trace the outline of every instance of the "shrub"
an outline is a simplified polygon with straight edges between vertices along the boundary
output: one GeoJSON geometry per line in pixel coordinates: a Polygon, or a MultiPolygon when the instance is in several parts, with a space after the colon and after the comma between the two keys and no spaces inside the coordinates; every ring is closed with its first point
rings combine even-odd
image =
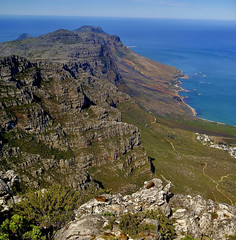
{"type": "Polygon", "coordinates": [[[236,235],[226,235],[226,239],[229,240],[236,240],[236,235]]]}
{"type": "Polygon", "coordinates": [[[213,220],[218,218],[218,214],[216,212],[212,212],[214,213],[211,213],[211,221],[213,221],[213,220]]]}
{"type": "Polygon", "coordinates": [[[115,222],[115,218],[112,214],[112,217],[111,215],[109,220],[108,225],[107,224],[104,228],[104,230],[113,230],[113,226],[115,222]]]}
{"type": "Polygon", "coordinates": [[[165,215],[162,211],[158,210],[150,210],[145,213],[145,217],[147,218],[154,219],[158,220],[160,227],[159,226],[159,231],[161,234],[161,239],[166,240],[174,239],[176,236],[176,234],[175,229],[173,223],[174,225],[175,220],[167,217],[165,215]]]}
{"type": "Polygon", "coordinates": [[[27,227],[28,231],[20,234],[21,238],[30,239],[43,239],[40,233],[41,230],[44,236],[52,236],[53,232],[57,230],[63,226],[68,222],[74,219],[74,210],[82,204],[101,192],[93,188],[88,189],[85,191],[75,191],[72,187],[66,186],[55,185],[44,191],[30,192],[24,195],[22,198],[23,199],[19,204],[15,205],[13,210],[18,216],[22,216],[28,224],[27,227]]]}
{"type": "Polygon", "coordinates": [[[161,239],[164,240],[170,240],[175,238],[176,236],[174,225],[173,226],[174,220],[170,219],[163,214],[162,211],[158,211],[150,210],[152,211],[148,211],[144,214],[134,214],[128,213],[122,216],[120,222],[119,226],[122,231],[126,234],[128,234],[132,237],[134,237],[139,233],[145,231],[151,232],[155,230],[156,226],[152,224],[142,224],[143,219],[145,218],[154,219],[158,221],[159,223],[159,229],[158,229],[161,234],[161,239]]]}
{"type": "Polygon", "coordinates": [[[119,226],[123,233],[128,234],[131,236],[136,236],[138,234],[139,230],[139,226],[142,220],[141,216],[138,214],[134,214],[128,213],[122,216],[121,217],[119,226]]]}
{"type": "Polygon", "coordinates": [[[74,215],[73,210],[81,204],[80,199],[81,201],[80,193],[67,186],[59,186],[51,186],[48,190],[35,192],[31,192],[25,195],[25,198],[19,204],[15,206],[14,211],[24,217],[30,222],[40,227],[47,228],[52,226],[57,228],[62,226],[67,220],[69,221],[73,219],[74,215]]]}
{"type": "Polygon", "coordinates": [[[22,216],[16,214],[12,216],[10,220],[8,219],[2,222],[2,223],[0,227],[0,239],[3,240],[16,240],[23,239],[40,240],[44,240],[47,238],[42,236],[42,233],[40,228],[36,226],[32,225],[29,225],[27,219],[22,216]]]}
{"type": "Polygon", "coordinates": [[[186,235],[183,239],[182,237],[181,240],[201,240],[199,239],[193,239],[190,235],[186,235]]]}

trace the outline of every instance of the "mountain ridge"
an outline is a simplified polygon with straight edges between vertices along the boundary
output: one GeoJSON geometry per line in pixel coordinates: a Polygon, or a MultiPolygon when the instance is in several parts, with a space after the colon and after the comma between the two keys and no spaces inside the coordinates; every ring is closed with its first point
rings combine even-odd
{"type": "MultiPolygon", "coordinates": [[[[167,181],[165,177],[175,178],[179,189],[184,181],[194,182],[197,187],[186,184],[184,192],[197,194],[206,182],[211,186],[204,187],[204,197],[209,196],[210,189],[215,200],[221,199],[234,201],[234,174],[232,158],[225,153],[221,153],[216,150],[208,150],[195,140],[193,134],[173,125],[162,116],[181,117],[190,122],[195,119],[190,109],[179,95],[178,78],[183,77],[183,73],[176,68],[155,62],[139,55],[124,46],[119,37],[106,34],[99,28],[85,26],[78,32],[61,29],[36,38],[13,41],[0,44],[0,154],[0,188],[1,212],[7,215],[14,202],[21,201],[16,197],[16,193],[28,194],[29,189],[35,192],[56,185],[66,185],[78,192],[86,191],[96,193],[102,188],[108,188],[114,193],[126,194],[135,192],[146,181],[157,175],[167,181]],[[224,187],[223,191],[217,191],[217,199],[214,194],[220,183],[224,187]],[[210,177],[215,167],[221,172],[210,177]],[[214,162],[215,156],[219,156],[221,162],[214,162]],[[207,169],[210,173],[204,173],[207,166],[214,166],[207,169]],[[226,187],[228,199],[223,195],[226,187]],[[220,173],[221,180],[215,180],[220,173]],[[195,152],[204,149],[204,153],[195,152]],[[156,116],[161,114],[162,118],[156,116]]],[[[187,230],[183,233],[189,234],[192,228],[187,225],[187,230]]],[[[46,230],[51,232],[51,226],[46,226],[46,230]]],[[[156,194],[163,193],[161,187],[156,194]]],[[[202,229],[194,236],[199,237],[202,229]]],[[[184,196],[179,206],[186,200],[184,196]]],[[[225,215],[222,219],[229,219],[225,215]]],[[[165,198],[167,193],[160,197],[165,198]]]]}
{"type": "Polygon", "coordinates": [[[17,54],[34,60],[49,59],[60,62],[75,61],[78,59],[86,59],[95,62],[97,58],[107,58],[111,59],[109,64],[113,64],[126,85],[122,84],[121,89],[127,92],[136,99],[137,103],[141,105],[145,108],[158,114],[165,115],[169,114],[177,116],[183,114],[191,118],[193,114],[191,109],[178,94],[179,89],[178,85],[178,77],[183,76],[182,72],[173,67],[162,64],[156,62],[141,56],[133,52],[125,46],[124,46],[119,37],[106,34],[100,29],[93,32],[93,27],[81,27],[77,32],[63,29],[35,38],[26,40],[9,42],[0,44],[1,55],[7,55],[17,54]],[[152,101],[154,104],[150,104],[152,101]]]}

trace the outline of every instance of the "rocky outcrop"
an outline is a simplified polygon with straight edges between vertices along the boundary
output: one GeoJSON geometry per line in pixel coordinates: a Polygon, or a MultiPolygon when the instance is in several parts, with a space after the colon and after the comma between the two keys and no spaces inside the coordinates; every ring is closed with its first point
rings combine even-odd
{"type": "MultiPolygon", "coordinates": [[[[218,240],[226,239],[226,235],[230,235],[235,234],[236,220],[235,207],[224,204],[215,203],[211,200],[205,201],[199,196],[194,197],[179,195],[174,196],[170,191],[171,183],[163,187],[161,179],[153,179],[152,181],[144,183],[144,187],[132,194],[124,196],[120,195],[111,195],[105,194],[90,201],[82,205],[76,212],[76,219],[57,232],[54,238],[58,240],[67,239],[104,239],[104,236],[110,236],[116,239],[122,237],[122,232],[119,227],[119,223],[122,215],[129,213],[135,214],[136,213],[142,214],[149,210],[161,210],[167,217],[176,219],[174,224],[178,237],[175,239],[181,239],[186,233],[195,238],[201,238],[206,235],[211,239],[218,240]],[[107,228],[110,218],[109,216],[113,216],[113,226],[112,230],[107,228]]],[[[156,220],[145,218],[145,223],[150,223],[157,227],[157,231],[155,235],[148,234],[138,237],[138,239],[162,239],[158,232],[159,224],[156,220]]],[[[129,236],[124,235],[127,240],[129,236]]]]}
{"type": "Polygon", "coordinates": [[[236,227],[236,210],[235,206],[231,206],[226,204],[222,204],[216,203],[211,200],[205,200],[199,195],[194,197],[181,195],[175,195],[170,202],[170,206],[175,210],[172,217],[176,219],[175,228],[178,234],[178,235],[185,234],[190,235],[195,238],[208,237],[211,239],[217,240],[226,239],[226,235],[234,235],[236,227]]]}
{"type": "MultiPolygon", "coordinates": [[[[67,239],[91,239],[92,236],[95,239],[102,239],[104,235],[109,234],[115,238],[121,236],[122,232],[119,228],[119,222],[121,216],[127,213],[131,213],[144,212],[148,210],[156,209],[160,209],[168,215],[170,215],[170,209],[168,205],[168,201],[170,194],[169,190],[170,184],[163,188],[162,181],[158,179],[153,179],[151,182],[153,183],[152,187],[148,187],[149,182],[145,182],[145,186],[135,193],[131,195],[122,196],[121,194],[113,195],[106,194],[99,198],[96,198],[82,205],[76,212],[76,219],[57,232],[54,238],[58,240],[67,239]],[[109,216],[113,216],[115,218],[114,223],[113,230],[105,230],[107,225],[109,225],[109,216]]],[[[145,219],[146,222],[152,222],[153,224],[153,219],[145,219]]],[[[156,238],[159,235],[157,230],[156,238]]],[[[158,223],[154,223],[158,226],[158,223]]]]}

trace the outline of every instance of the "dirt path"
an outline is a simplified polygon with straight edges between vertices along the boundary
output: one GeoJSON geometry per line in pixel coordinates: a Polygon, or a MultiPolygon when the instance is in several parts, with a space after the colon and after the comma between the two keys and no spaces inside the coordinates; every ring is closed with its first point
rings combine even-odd
{"type": "Polygon", "coordinates": [[[172,147],[173,150],[177,152],[178,152],[175,148],[173,144],[169,139],[165,137],[165,140],[169,142],[172,147]]]}
{"type": "Polygon", "coordinates": [[[223,195],[230,201],[231,205],[233,205],[233,203],[232,199],[228,196],[221,190],[218,188],[219,184],[224,181],[223,180],[224,178],[228,178],[230,175],[234,175],[232,174],[228,174],[226,175],[221,177],[220,181],[217,183],[216,188],[219,192],[223,195]]]}
{"type": "Polygon", "coordinates": [[[204,175],[205,176],[209,178],[211,180],[216,184],[218,183],[215,181],[215,180],[205,173],[205,170],[208,165],[208,163],[204,162],[204,165],[206,166],[204,166],[202,171],[204,175]]]}
{"type": "MultiPolygon", "coordinates": [[[[216,190],[220,193],[226,198],[230,201],[231,205],[233,205],[233,203],[232,199],[228,196],[220,189],[219,188],[220,183],[222,183],[224,179],[224,178],[228,178],[230,176],[234,174],[228,174],[224,176],[221,176],[221,177],[219,181],[216,181],[210,176],[206,173],[206,168],[208,167],[208,163],[204,162],[204,166],[202,170],[204,176],[205,176],[211,180],[215,185],[216,183],[215,189],[216,187],[216,190]]],[[[173,150],[173,151],[178,152],[173,144],[169,139],[165,137],[165,139],[171,146],[173,150]]],[[[212,190],[209,185],[209,188],[215,200],[216,201],[217,201],[215,196],[212,190]]],[[[153,122],[151,122],[151,124],[155,124],[156,122],[156,118],[155,116],[153,122]]],[[[199,162],[200,164],[202,163],[200,162],[199,162]]],[[[162,177],[164,178],[163,175],[162,177]]]]}
{"type": "Polygon", "coordinates": [[[152,122],[151,123],[151,124],[155,124],[156,122],[156,117],[154,117],[154,121],[152,122]]]}
{"type": "Polygon", "coordinates": [[[221,176],[221,178],[218,182],[216,181],[207,174],[206,174],[205,170],[208,165],[205,161],[204,164],[206,166],[204,166],[202,171],[204,175],[205,176],[207,177],[215,183],[216,185],[215,187],[218,192],[219,192],[226,198],[230,201],[231,205],[233,205],[233,203],[232,199],[228,196],[220,189],[219,188],[219,184],[223,182],[224,178],[228,178],[230,176],[234,174],[228,174],[224,176],[221,176]]]}
{"type": "MultiPolygon", "coordinates": [[[[228,174],[224,176],[221,176],[220,180],[219,181],[215,181],[212,177],[207,174],[206,171],[205,171],[208,166],[208,163],[204,162],[204,166],[202,170],[204,176],[205,176],[210,179],[210,180],[216,184],[215,189],[216,187],[216,190],[220,193],[226,198],[230,201],[231,205],[233,205],[234,204],[231,198],[227,195],[220,189],[219,188],[220,183],[222,183],[224,179],[224,178],[228,178],[230,176],[234,174],[228,174]]],[[[167,138],[165,138],[167,142],[168,141],[171,144],[172,148],[176,153],[177,151],[174,146],[172,142],[167,138]]],[[[211,191],[215,200],[216,201],[217,201],[215,196],[212,190],[211,191]]],[[[210,186],[209,187],[211,190],[210,186]]]]}

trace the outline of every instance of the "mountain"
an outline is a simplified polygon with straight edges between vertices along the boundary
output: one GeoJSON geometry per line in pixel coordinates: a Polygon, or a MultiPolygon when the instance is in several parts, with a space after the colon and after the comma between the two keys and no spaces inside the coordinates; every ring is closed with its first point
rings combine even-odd
{"type": "MultiPolygon", "coordinates": [[[[37,224],[50,236],[72,218],[75,208],[71,199],[82,197],[81,204],[101,191],[119,194],[129,194],[138,190],[144,182],[156,176],[166,182],[173,181],[173,189],[178,193],[197,195],[201,193],[203,197],[234,204],[235,200],[235,162],[228,152],[207,147],[195,139],[195,131],[214,134],[217,141],[235,144],[235,128],[197,119],[192,110],[179,95],[179,79],[186,76],[176,68],[152,61],[133,52],[122,43],[119,37],[107,34],[99,27],[84,26],[74,31],[62,29],[39,37],[0,43],[0,191],[1,213],[6,217],[15,203],[23,204],[23,208],[12,208],[16,213],[21,213],[32,224],[37,224]],[[26,214],[34,210],[35,219],[26,214]],[[48,209],[36,209],[49,205],[48,209]],[[63,201],[68,201],[70,205],[65,205],[63,201]],[[38,217],[42,211],[45,215],[38,217]],[[57,209],[52,214],[51,209],[57,209]],[[64,207],[60,208],[60,202],[64,207]]],[[[236,226],[229,215],[234,213],[234,208],[225,205],[229,212],[222,213],[221,207],[210,202],[213,215],[220,208],[219,224],[226,220],[236,226]]],[[[180,197],[179,202],[173,209],[183,208],[191,215],[186,207],[191,201],[184,202],[185,197],[180,197]]],[[[190,234],[193,228],[188,225],[187,229],[180,228],[179,233],[190,234]]],[[[194,237],[199,237],[203,231],[201,227],[194,237]]],[[[163,194],[161,186],[156,194],[163,194]]],[[[225,228],[221,234],[225,234],[229,228],[225,228]]],[[[197,219],[203,216],[194,213],[197,219]]],[[[166,192],[161,198],[166,200],[166,192]]],[[[104,195],[100,198],[107,202],[104,195]]],[[[184,215],[184,222],[189,215],[184,215]]],[[[173,216],[169,211],[168,218],[173,216]]]]}
{"type": "Polygon", "coordinates": [[[78,61],[89,63],[94,71],[101,71],[104,75],[107,67],[111,67],[119,76],[122,82],[118,78],[116,83],[120,90],[125,91],[135,99],[144,108],[160,115],[173,115],[177,116],[182,115],[193,116],[191,108],[184,103],[183,99],[178,94],[179,88],[178,86],[179,82],[178,78],[184,75],[176,68],[159,63],[138,55],[122,44],[120,38],[116,36],[112,36],[105,33],[99,28],[84,26],[74,31],[70,31],[63,29],[36,38],[10,42],[0,44],[1,56],[9,56],[13,54],[17,54],[24,57],[36,60],[51,60],[62,63],[78,61]],[[96,61],[102,61],[102,65],[93,66],[96,61]]]}
{"type": "Polygon", "coordinates": [[[34,38],[32,36],[27,33],[24,33],[20,35],[16,40],[21,40],[25,39],[34,38]]]}
{"type": "Polygon", "coordinates": [[[179,112],[191,115],[191,111],[180,98],[175,84],[180,71],[172,67],[157,63],[136,54],[123,45],[119,37],[106,34],[99,28],[85,26],[74,31],[63,29],[35,38],[13,41],[0,44],[0,49],[2,57],[0,66],[1,86],[1,154],[2,158],[1,171],[12,169],[21,174],[21,188],[45,186],[49,184],[64,182],[77,188],[83,188],[79,182],[90,184],[90,177],[85,170],[101,166],[112,165],[111,172],[121,171],[122,175],[127,177],[136,172],[150,175],[150,162],[140,141],[140,134],[138,128],[130,124],[122,122],[121,112],[115,107],[119,103],[130,101],[129,93],[134,96],[136,101],[146,108],[164,114],[175,114],[179,112]],[[68,175],[68,171],[72,173],[69,177],[62,177],[68,175]],[[150,95],[148,89],[154,90],[150,95]]]}

